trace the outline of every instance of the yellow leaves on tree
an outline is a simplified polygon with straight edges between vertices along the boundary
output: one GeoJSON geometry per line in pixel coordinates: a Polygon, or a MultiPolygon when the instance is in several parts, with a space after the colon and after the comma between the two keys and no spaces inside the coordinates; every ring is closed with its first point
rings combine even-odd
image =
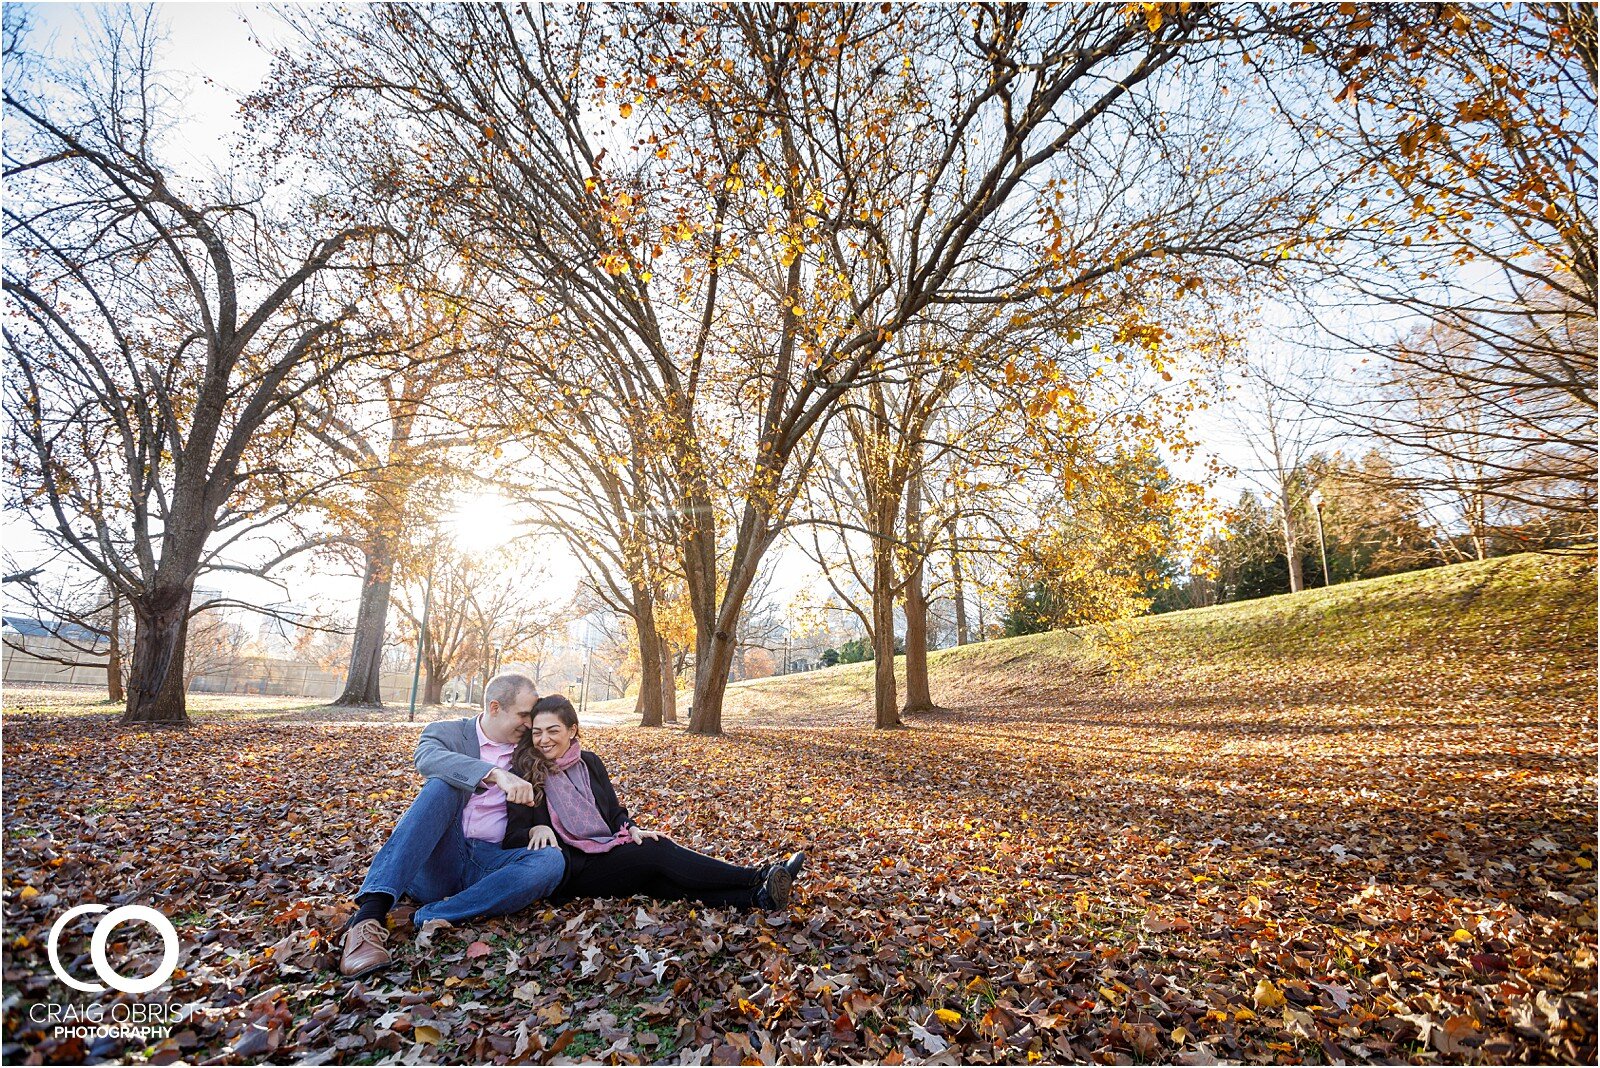
{"type": "Polygon", "coordinates": [[[1170,333],[1166,328],[1152,324],[1137,322],[1127,322],[1118,326],[1113,339],[1120,344],[1136,344],[1151,352],[1158,350],[1170,333]]]}

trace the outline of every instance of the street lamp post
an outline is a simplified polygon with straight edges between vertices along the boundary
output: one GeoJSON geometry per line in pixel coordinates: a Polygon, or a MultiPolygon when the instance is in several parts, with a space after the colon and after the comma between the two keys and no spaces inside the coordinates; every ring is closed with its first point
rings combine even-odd
{"type": "Polygon", "coordinates": [[[580,685],[579,704],[579,712],[586,711],[591,671],[592,648],[586,647],[582,677],[580,685]]]}
{"type": "Polygon", "coordinates": [[[590,691],[592,672],[592,656],[595,644],[594,631],[594,624],[592,618],[584,617],[584,639],[583,644],[585,653],[581,686],[579,696],[579,712],[586,711],[590,691]]]}
{"type": "Polygon", "coordinates": [[[414,722],[417,702],[421,662],[426,637],[431,605],[431,575],[425,585],[424,605],[418,637],[413,679],[410,698],[409,720],[414,722]]]}
{"type": "Polygon", "coordinates": [[[1326,550],[1322,508],[1323,502],[1323,497],[1319,489],[1313,489],[1309,497],[1316,513],[1319,548],[1324,576],[1324,587],[1331,585],[1331,576],[1329,570],[1326,550]]]}

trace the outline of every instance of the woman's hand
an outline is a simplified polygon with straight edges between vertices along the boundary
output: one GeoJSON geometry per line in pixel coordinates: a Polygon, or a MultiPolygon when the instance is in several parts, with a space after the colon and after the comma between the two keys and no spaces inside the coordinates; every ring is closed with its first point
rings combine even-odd
{"type": "Polygon", "coordinates": [[[641,844],[646,840],[658,840],[666,838],[661,832],[641,829],[636,826],[630,825],[628,830],[633,844],[641,844]]]}
{"type": "Polygon", "coordinates": [[[543,825],[531,828],[528,849],[533,850],[558,846],[558,839],[552,828],[543,825]]]}

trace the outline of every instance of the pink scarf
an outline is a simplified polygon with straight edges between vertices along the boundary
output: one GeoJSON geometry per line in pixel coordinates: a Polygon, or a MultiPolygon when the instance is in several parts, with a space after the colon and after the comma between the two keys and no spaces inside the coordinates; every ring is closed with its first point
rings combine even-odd
{"type": "Polygon", "coordinates": [[[582,753],[579,743],[575,741],[555,762],[547,773],[544,786],[545,798],[553,829],[564,843],[585,853],[603,853],[632,840],[626,828],[613,833],[598,809],[588,769],[581,759],[582,753]]]}

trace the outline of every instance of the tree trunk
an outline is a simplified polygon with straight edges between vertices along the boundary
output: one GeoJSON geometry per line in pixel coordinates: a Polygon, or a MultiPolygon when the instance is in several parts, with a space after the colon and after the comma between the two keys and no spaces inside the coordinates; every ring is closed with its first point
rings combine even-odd
{"type": "Polygon", "coordinates": [[[1483,494],[1474,492],[1469,495],[1466,511],[1470,539],[1476,559],[1480,561],[1487,559],[1487,510],[1483,494]]]}
{"type": "Polygon", "coordinates": [[[122,662],[120,638],[120,598],[113,587],[110,598],[110,616],[108,628],[107,670],[107,684],[108,700],[112,702],[125,703],[126,699],[122,678],[122,662]]]}
{"type": "Polygon", "coordinates": [[[906,492],[906,537],[911,555],[904,598],[906,623],[905,653],[906,697],[903,713],[920,713],[934,710],[928,671],[928,640],[927,625],[928,603],[924,586],[927,547],[924,543],[921,510],[921,472],[917,469],[909,480],[906,492]]]}
{"type": "Polygon", "coordinates": [[[661,690],[662,718],[664,723],[677,723],[677,679],[675,653],[671,645],[665,638],[658,635],[659,658],[661,671],[661,690]]]}
{"type": "Polygon", "coordinates": [[[125,709],[121,723],[188,726],[184,682],[184,652],[192,590],[185,585],[157,581],[147,594],[133,603],[135,619],[135,637],[125,709]]]}
{"type": "Polygon", "coordinates": [[[922,588],[922,569],[919,564],[908,586],[905,599],[906,631],[905,645],[906,699],[902,712],[917,713],[933,711],[936,707],[932,699],[928,667],[927,630],[927,617],[928,603],[922,588]]]}
{"type": "Polygon", "coordinates": [[[660,727],[663,723],[661,684],[662,680],[660,644],[656,633],[652,606],[647,595],[640,599],[636,589],[635,602],[638,613],[634,618],[640,658],[640,686],[635,711],[640,717],[640,725],[646,727],[660,727]]]}
{"type": "Polygon", "coordinates": [[[720,734],[722,701],[731,664],[731,642],[717,642],[719,608],[717,596],[717,576],[714,529],[710,527],[710,509],[701,496],[685,495],[692,507],[707,507],[706,513],[690,512],[695,518],[682,556],[691,613],[695,624],[695,666],[692,705],[689,718],[689,732],[699,734],[720,734]]]}
{"type": "Polygon", "coordinates": [[[699,620],[699,609],[696,605],[695,667],[689,729],[690,733],[721,734],[720,716],[722,695],[725,690],[727,667],[724,668],[719,679],[713,670],[715,622],[699,620]]]}
{"type": "Polygon", "coordinates": [[[442,691],[445,680],[431,664],[424,664],[424,687],[423,704],[436,706],[442,704],[442,691]]]}
{"type": "Polygon", "coordinates": [[[901,725],[897,704],[894,643],[893,548],[884,538],[875,538],[873,542],[873,579],[872,600],[874,664],[875,729],[890,729],[901,725]]]}
{"type": "Polygon", "coordinates": [[[693,706],[691,711],[689,728],[690,733],[714,735],[722,733],[721,712],[733,659],[734,643],[724,634],[719,636],[715,635],[703,644],[707,651],[705,655],[697,654],[693,706]]]}
{"type": "MultiPolygon", "coordinates": [[[[739,617],[762,558],[772,542],[772,535],[758,535],[754,529],[766,519],[753,511],[744,517],[720,603],[716,599],[715,545],[692,546],[685,556],[685,571],[691,593],[691,606],[696,622],[696,659],[694,695],[689,727],[690,733],[714,735],[722,733],[721,718],[722,708],[737,645],[736,634],[739,617]]],[[[703,535],[699,530],[691,538],[697,542],[703,535]]]]}
{"type": "Polygon", "coordinates": [[[952,523],[950,531],[950,551],[957,646],[963,646],[969,643],[969,638],[964,589],[964,584],[956,523],[952,523]]]}
{"type": "Polygon", "coordinates": [[[1290,517],[1289,502],[1286,494],[1280,503],[1283,510],[1283,531],[1285,542],[1291,593],[1301,592],[1304,587],[1302,564],[1297,544],[1298,540],[1296,531],[1290,517]]]}
{"type": "Polygon", "coordinates": [[[394,558],[394,544],[391,538],[380,536],[371,539],[344,691],[332,704],[344,706],[381,706],[382,653],[389,610],[394,558]]]}

